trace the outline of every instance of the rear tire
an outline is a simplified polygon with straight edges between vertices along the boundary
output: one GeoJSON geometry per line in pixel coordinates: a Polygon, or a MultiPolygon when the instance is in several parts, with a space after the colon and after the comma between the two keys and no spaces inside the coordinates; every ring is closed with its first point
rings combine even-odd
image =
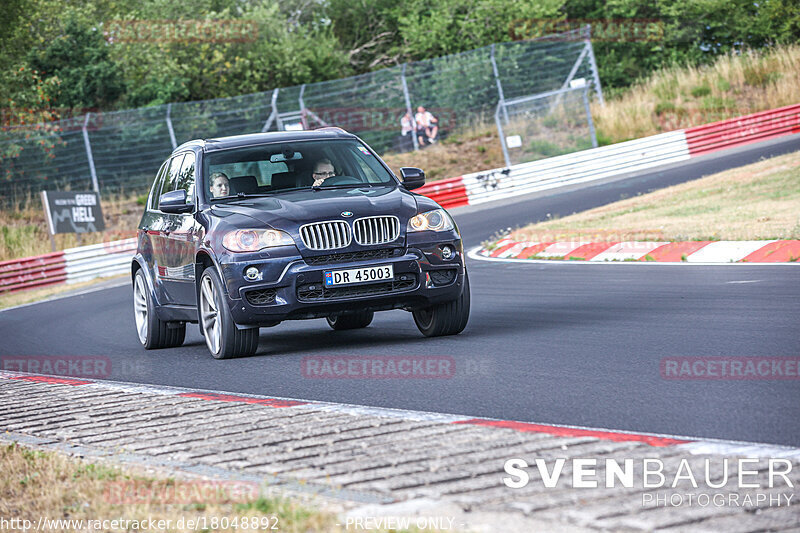
{"type": "Polygon", "coordinates": [[[216,359],[224,359],[255,354],[258,347],[259,337],[259,328],[238,330],[225,300],[223,285],[216,270],[213,266],[205,269],[201,277],[200,284],[199,306],[201,325],[206,343],[212,356],[216,359]]]}
{"type": "Polygon", "coordinates": [[[358,329],[366,327],[370,324],[374,316],[374,311],[364,311],[356,313],[341,315],[330,317],[325,317],[330,327],[335,330],[343,330],[358,329]]]}
{"type": "Polygon", "coordinates": [[[457,299],[418,310],[412,312],[417,328],[427,337],[454,335],[460,333],[466,326],[469,318],[470,308],[470,289],[468,276],[465,270],[464,281],[464,286],[461,294],[457,299]]]}
{"type": "Polygon", "coordinates": [[[157,316],[154,302],[143,271],[139,268],[134,277],[134,315],[137,332],[140,341],[145,349],[155,349],[176,347],[182,345],[185,339],[186,327],[185,323],[173,324],[160,320],[157,316]]]}

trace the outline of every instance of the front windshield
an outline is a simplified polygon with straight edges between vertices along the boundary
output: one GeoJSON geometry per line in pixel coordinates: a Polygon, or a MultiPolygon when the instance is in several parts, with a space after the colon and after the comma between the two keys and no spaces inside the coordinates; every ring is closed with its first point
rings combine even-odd
{"type": "Polygon", "coordinates": [[[276,194],[295,190],[386,185],[396,184],[392,174],[357,140],[327,140],[276,143],[232,149],[209,153],[204,159],[205,191],[211,200],[230,199],[243,195],[276,194]]]}

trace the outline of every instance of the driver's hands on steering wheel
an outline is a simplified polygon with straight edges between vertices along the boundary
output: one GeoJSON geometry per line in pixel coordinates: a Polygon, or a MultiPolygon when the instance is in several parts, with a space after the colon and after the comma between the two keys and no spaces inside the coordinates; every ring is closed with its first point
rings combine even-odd
{"type": "Polygon", "coordinates": [[[355,177],[346,175],[333,175],[331,176],[323,177],[319,177],[315,176],[314,182],[312,186],[316,187],[324,185],[335,185],[358,184],[362,181],[355,177]]]}

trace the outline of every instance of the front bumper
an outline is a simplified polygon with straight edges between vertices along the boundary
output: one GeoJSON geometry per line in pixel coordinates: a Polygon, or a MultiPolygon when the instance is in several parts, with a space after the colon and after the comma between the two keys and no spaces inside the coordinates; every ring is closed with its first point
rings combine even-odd
{"type": "Polygon", "coordinates": [[[383,249],[379,258],[348,257],[343,260],[318,264],[302,257],[295,251],[281,256],[280,252],[271,254],[231,255],[220,258],[220,265],[227,292],[228,304],[235,322],[242,326],[270,325],[283,320],[314,318],[365,310],[410,309],[421,308],[455,299],[462,293],[464,276],[464,257],[462,242],[454,235],[454,239],[414,243],[410,246],[383,249]],[[323,286],[324,271],[382,265],[392,265],[395,278],[389,281],[329,288],[323,286]],[[259,269],[260,279],[248,281],[243,274],[250,266],[259,269]],[[449,259],[442,258],[442,248],[446,244],[456,251],[449,259]]]}

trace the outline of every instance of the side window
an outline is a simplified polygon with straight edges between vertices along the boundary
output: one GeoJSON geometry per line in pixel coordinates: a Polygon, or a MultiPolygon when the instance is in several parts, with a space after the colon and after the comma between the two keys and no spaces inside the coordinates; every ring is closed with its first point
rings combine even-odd
{"type": "Polygon", "coordinates": [[[180,173],[181,165],[184,155],[180,155],[176,156],[171,160],[168,171],[164,178],[160,195],[170,192],[176,189],[176,184],[180,173]]]}
{"type": "Polygon", "coordinates": [[[158,210],[158,203],[162,186],[162,180],[164,176],[169,165],[169,159],[164,163],[163,163],[155,179],[151,192],[151,196],[149,205],[149,209],[154,210],[158,210]]]}
{"type": "Polygon", "coordinates": [[[187,153],[184,157],[176,181],[176,190],[182,189],[186,191],[187,195],[187,204],[194,204],[195,172],[195,157],[193,153],[187,153]]]}

